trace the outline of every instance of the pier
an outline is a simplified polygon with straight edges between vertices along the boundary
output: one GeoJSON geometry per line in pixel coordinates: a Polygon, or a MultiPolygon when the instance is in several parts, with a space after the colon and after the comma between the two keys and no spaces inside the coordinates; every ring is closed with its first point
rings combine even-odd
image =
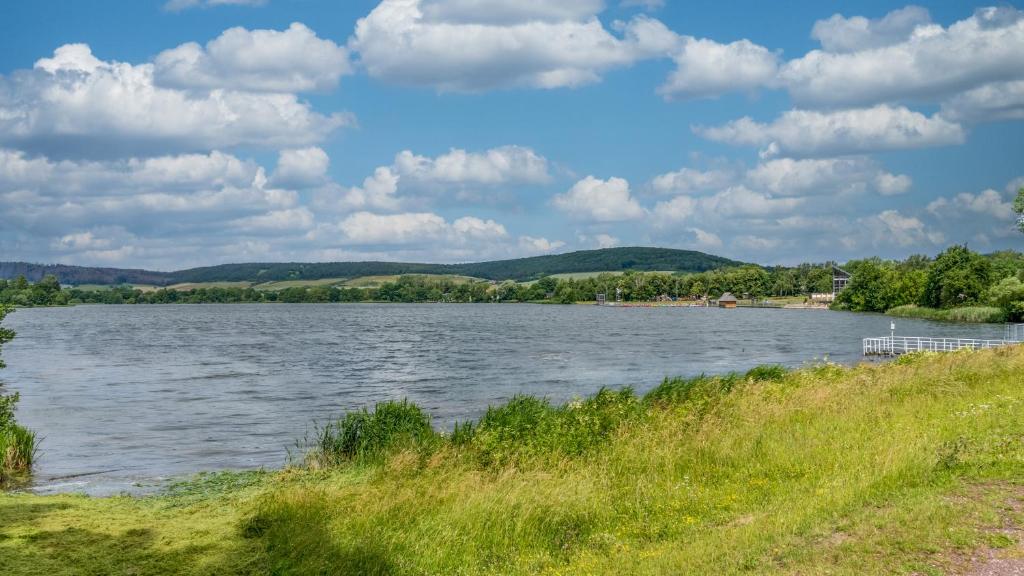
{"type": "Polygon", "coordinates": [[[998,347],[1022,343],[1015,340],[999,340],[955,338],[940,338],[905,336],[885,336],[887,337],[869,338],[863,338],[863,352],[865,356],[877,355],[888,356],[894,356],[914,352],[928,351],[935,352],[947,352],[968,349],[974,350],[998,347]]]}

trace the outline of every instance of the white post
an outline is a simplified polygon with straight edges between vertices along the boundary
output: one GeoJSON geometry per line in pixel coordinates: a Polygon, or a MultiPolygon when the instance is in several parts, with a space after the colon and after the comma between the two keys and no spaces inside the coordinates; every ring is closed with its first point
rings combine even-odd
{"type": "Polygon", "coordinates": [[[894,336],[895,326],[895,322],[891,320],[890,324],[891,334],[891,355],[895,356],[895,343],[894,336]]]}

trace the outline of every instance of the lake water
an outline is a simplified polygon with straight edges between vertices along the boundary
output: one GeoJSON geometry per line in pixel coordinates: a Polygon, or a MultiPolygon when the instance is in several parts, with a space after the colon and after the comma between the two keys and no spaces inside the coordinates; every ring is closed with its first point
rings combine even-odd
{"type": "MultiPolygon", "coordinates": [[[[8,390],[22,393],[17,418],[42,436],[36,490],[46,491],[80,490],[95,494],[144,490],[170,478],[206,470],[275,467],[285,463],[288,450],[317,423],[380,400],[410,398],[432,414],[438,427],[480,415],[489,404],[501,403],[518,393],[547,396],[555,402],[590,394],[605,386],[633,385],[640,393],[656,385],[663,377],[744,370],[764,362],[796,366],[822,358],[849,363],[861,361],[861,338],[889,334],[889,317],[813,310],[662,308],[532,305],[237,305],[90,306],[17,310],[5,323],[19,334],[2,352],[9,367],[0,374],[8,390]]],[[[897,334],[1001,338],[1002,326],[968,326],[899,319],[897,334]]]]}

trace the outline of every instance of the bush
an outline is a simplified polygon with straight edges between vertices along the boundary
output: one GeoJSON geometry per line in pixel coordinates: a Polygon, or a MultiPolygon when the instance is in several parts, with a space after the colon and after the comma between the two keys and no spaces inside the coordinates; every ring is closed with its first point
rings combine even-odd
{"type": "Polygon", "coordinates": [[[32,467],[36,451],[36,438],[33,432],[19,425],[12,423],[0,429],[0,487],[9,483],[23,476],[27,476],[32,467]]]}
{"type": "Polygon", "coordinates": [[[938,321],[974,323],[997,323],[1005,321],[1007,316],[1003,309],[995,307],[977,306],[946,309],[938,309],[908,305],[893,308],[887,311],[888,315],[899,317],[924,319],[938,321]]]}
{"type": "Polygon", "coordinates": [[[404,449],[427,450],[436,443],[437,435],[431,427],[430,417],[413,403],[404,400],[400,402],[392,401],[377,404],[373,412],[364,409],[349,413],[339,420],[318,431],[315,457],[325,464],[329,464],[358,459],[376,459],[398,450],[404,449]]]}
{"type": "Polygon", "coordinates": [[[582,454],[602,442],[625,421],[638,417],[642,412],[642,406],[630,387],[617,391],[604,388],[591,398],[571,402],[556,408],[545,399],[522,395],[517,396],[502,406],[489,408],[474,429],[463,425],[456,431],[460,441],[469,445],[484,465],[497,465],[542,456],[556,457],[582,454]]]}

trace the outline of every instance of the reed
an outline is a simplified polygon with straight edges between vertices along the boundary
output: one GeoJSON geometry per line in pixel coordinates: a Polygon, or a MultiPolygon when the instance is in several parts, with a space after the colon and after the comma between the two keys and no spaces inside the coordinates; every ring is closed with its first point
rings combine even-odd
{"type": "Polygon", "coordinates": [[[998,307],[976,306],[945,309],[940,309],[921,307],[912,304],[896,307],[888,310],[885,314],[898,317],[923,319],[948,322],[975,323],[998,323],[1006,321],[1006,314],[1004,310],[998,307]]]}

